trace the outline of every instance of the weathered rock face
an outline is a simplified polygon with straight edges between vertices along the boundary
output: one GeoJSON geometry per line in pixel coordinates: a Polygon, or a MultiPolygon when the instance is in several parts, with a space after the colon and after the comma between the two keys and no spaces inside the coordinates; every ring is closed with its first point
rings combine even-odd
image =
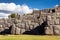
{"type": "Polygon", "coordinates": [[[39,10],[34,10],[33,13],[25,15],[21,15],[17,14],[16,17],[17,18],[13,18],[9,17],[8,19],[0,19],[0,34],[36,34],[34,35],[38,34],[42,34],[40,35],[45,34],[50,34],[55,35],[56,34],[60,34],[60,7],[59,6],[53,9],[49,9],[39,10]]]}

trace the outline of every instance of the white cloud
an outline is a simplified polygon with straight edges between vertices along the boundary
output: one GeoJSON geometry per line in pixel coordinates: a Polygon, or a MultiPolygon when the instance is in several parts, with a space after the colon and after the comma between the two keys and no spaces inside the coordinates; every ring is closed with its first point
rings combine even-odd
{"type": "Polygon", "coordinates": [[[0,14],[0,18],[6,18],[9,17],[7,16],[11,14],[1,13],[0,14]]]}
{"type": "Polygon", "coordinates": [[[25,5],[22,5],[22,11],[25,13],[31,13],[32,11],[32,9],[29,9],[29,7],[25,5]]]}
{"type": "Polygon", "coordinates": [[[54,6],[56,7],[60,6],[58,5],[58,4],[54,6]]]}
{"type": "Polygon", "coordinates": [[[0,10],[6,10],[11,11],[15,10],[16,5],[13,3],[0,3],[0,10]]]}
{"type": "MultiPolygon", "coordinates": [[[[17,5],[14,3],[0,3],[0,10],[2,10],[14,12],[23,13],[27,14],[28,13],[32,13],[32,10],[34,9],[32,9],[26,5],[22,4],[24,5],[17,5]]],[[[6,13],[0,12],[0,17],[6,17],[11,13],[6,13]]]]}
{"type": "Polygon", "coordinates": [[[34,8],[34,10],[40,10],[38,8],[34,8]]]}
{"type": "Polygon", "coordinates": [[[21,12],[21,11],[25,13],[29,13],[32,12],[32,8],[31,10],[27,5],[17,5],[14,3],[0,3],[0,10],[4,10],[13,11],[21,12]]]}

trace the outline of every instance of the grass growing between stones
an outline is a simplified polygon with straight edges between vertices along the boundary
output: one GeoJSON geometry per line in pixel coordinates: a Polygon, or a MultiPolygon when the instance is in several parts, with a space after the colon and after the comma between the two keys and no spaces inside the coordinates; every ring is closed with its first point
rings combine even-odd
{"type": "Polygon", "coordinates": [[[53,36],[41,35],[0,35],[0,40],[60,40],[60,36],[53,36]]]}

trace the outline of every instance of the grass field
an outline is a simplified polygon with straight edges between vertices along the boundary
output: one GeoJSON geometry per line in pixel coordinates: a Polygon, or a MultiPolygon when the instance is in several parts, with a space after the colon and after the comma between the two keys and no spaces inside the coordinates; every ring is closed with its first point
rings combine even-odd
{"type": "Polygon", "coordinates": [[[41,35],[0,35],[0,40],[60,40],[60,36],[51,36],[43,35],[45,36],[41,35]]]}

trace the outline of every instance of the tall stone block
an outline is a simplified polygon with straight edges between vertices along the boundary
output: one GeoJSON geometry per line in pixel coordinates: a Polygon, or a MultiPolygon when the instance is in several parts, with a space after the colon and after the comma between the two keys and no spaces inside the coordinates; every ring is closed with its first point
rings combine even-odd
{"type": "Polygon", "coordinates": [[[15,32],[15,34],[18,34],[16,35],[20,34],[20,28],[16,27],[15,32]]]}
{"type": "Polygon", "coordinates": [[[16,28],[15,24],[13,24],[11,30],[11,34],[15,34],[15,30],[16,28]]]}

